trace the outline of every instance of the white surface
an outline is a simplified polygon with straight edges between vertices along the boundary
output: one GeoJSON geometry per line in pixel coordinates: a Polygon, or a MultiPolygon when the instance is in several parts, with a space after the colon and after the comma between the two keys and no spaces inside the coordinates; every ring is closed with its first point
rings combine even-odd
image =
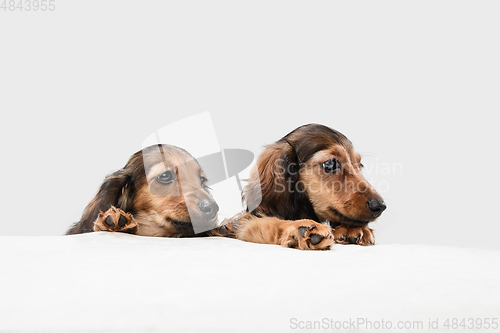
{"type": "Polygon", "coordinates": [[[184,239],[150,238],[114,233],[95,233],[64,237],[0,237],[0,330],[114,330],[183,332],[290,331],[291,317],[304,322],[325,319],[346,320],[360,318],[376,321],[391,321],[394,325],[401,320],[421,321],[427,326],[429,319],[462,318],[491,318],[500,316],[500,251],[492,250],[412,245],[379,245],[368,247],[337,245],[329,252],[307,252],[270,245],[262,245],[221,238],[184,239]]]}
{"type": "MultiPolygon", "coordinates": [[[[498,118],[500,107],[500,0],[353,1],[190,1],[56,0],[55,12],[0,12],[0,109],[2,113],[0,147],[5,162],[1,164],[2,177],[0,236],[62,236],[72,222],[77,222],[105,175],[121,168],[151,133],[176,121],[209,110],[221,148],[241,148],[260,154],[263,145],[272,143],[300,125],[318,121],[344,133],[364,157],[365,174],[387,202],[388,208],[377,225],[378,242],[500,248],[500,242],[490,235],[500,234],[498,211],[500,180],[494,168],[500,164],[498,118]],[[39,216],[50,216],[50,223],[41,223],[39,216]]],[[[205,136],[192,133],[201,143],[205,136]]]]}

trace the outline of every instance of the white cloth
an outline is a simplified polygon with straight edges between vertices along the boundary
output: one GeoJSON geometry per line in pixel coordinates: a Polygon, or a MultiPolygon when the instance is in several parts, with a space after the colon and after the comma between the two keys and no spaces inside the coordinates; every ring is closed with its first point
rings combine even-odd
{"type": "Polygon", "coordinates": [[[226,238],[200,238],[182,239],[142,237],[118,233],[99,232],[81,235],[53,237],[0,237],[0,330],[117,330],[161,332],[280,332],[313,331],[306,328],[313,324],[332,329],[340,323],[347,329],[366,330],[369,326],[352,326],[352,321],[369,320],[374,325],[390,322],[394,330],[400,322],[407,325],[406,321],[421,321],[425,332],[430,321],[439,320],[440,330],[447,318],[500,318],[500,251],[491,250],[415,245],[378,245],[371,247],[348,245],[335,245],[331,251],[303,251],[272,245],[253,244],[226,238]]]}

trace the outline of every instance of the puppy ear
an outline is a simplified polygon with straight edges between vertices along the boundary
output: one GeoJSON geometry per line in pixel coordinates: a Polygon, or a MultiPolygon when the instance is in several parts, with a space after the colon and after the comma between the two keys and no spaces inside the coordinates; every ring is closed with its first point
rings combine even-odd
{"type": "Polygon", "coordinates": [[[293,196],[297,194],[294,187],[298,178],[299,165],[292,149],[288,144],[282,142],[278,142],[268,146],[259,157],[255,166],[252,170],[247,185],[243,191],[243,198],[247,204],[247,210],[258,216],[265,215],[277,217],[284,219],[290,218],[295,210],[291,205],[294,201],[293,196]]]}
{"type": "Polygon", "coordinates": [[[131,187],[133,184],[131,175],[127,171],[126,169],[122,169],[106,177],[94,199],[96,202],[96,206],[92,208],[105,212],[112,206],[127,211],[129,210],[132,199],[131,194],[132,194],[131,187]]]}
{"type": "Polygon", "coordinates": [[[66,234],[73,234],[89,232],[93,231],[93,224],[98,215],[106,211],[112,206],[123,210],[127,212],[132,208],[133,195],[134,191],[133,187],[134,183],[132,177],[127,171],[126,169],[121,169],[105,178],[96,195],[84,210],[81,220],[72,227],[66,234]]]}

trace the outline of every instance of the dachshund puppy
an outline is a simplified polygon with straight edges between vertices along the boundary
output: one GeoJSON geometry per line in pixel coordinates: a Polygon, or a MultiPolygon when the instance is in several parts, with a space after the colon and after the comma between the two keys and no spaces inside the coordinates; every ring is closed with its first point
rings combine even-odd
{"type": "Polygon", "coordinates": [[[310,124],[299,127],[275,143],[266,147],[257,162],[243,191],[243,198],[251,209],[234,217],[218,229],[218,233],[227,235],[250,242],[276,244],[303,249],[329,250],[333,242],[345,244],[374,245],[375,241],[372,229],[367,224],[379,217],[386,208],[383,199],[362,175],[361,157],[353,148],[352,143],[341,133],[323,125],[310,124]],[[333,229],[333,240],[330,233],[330,225],[333,229]]]}
{"type": "Polygon", "coordinates": [[[67,235],[99,231],[116,231],[145,236],[180,237],[207,236],[207,232],[195,232],[194,223],[203,230],[209,230],[217,227],[217,215],[219,208],[208,191],[206,184],[207,180],[203,171],[197,161],[187,151],[174,146],[157,144],[139,151],[132,156],[124,168],[106,177],[96,195],[84,210],[81,220],[68,230],[67,235]]]}

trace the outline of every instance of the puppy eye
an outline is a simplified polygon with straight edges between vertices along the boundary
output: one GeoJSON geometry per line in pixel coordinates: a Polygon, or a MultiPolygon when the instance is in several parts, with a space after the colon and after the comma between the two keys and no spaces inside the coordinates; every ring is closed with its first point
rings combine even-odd
{"type": "Polygon", "coordinates": [[[166,171],[156,177],[158,181],[159,182],[163,184],[169,184],[175,180],[175,177],[172,171],[166,171]]]}
{"type": "Polygon", "coordinates": [[[325,172],[330,173],[335,173],[339,168],[340,170],[340,164],[337,159],[332,159],[323,163],[322,166],[325,172]]]}
{"type": "Polygon", "coordinates": [[[209,180],[208,179],[204,177],[200,177],[201,184],[202,186],[206,184],[205,183],[209,180]]]}

